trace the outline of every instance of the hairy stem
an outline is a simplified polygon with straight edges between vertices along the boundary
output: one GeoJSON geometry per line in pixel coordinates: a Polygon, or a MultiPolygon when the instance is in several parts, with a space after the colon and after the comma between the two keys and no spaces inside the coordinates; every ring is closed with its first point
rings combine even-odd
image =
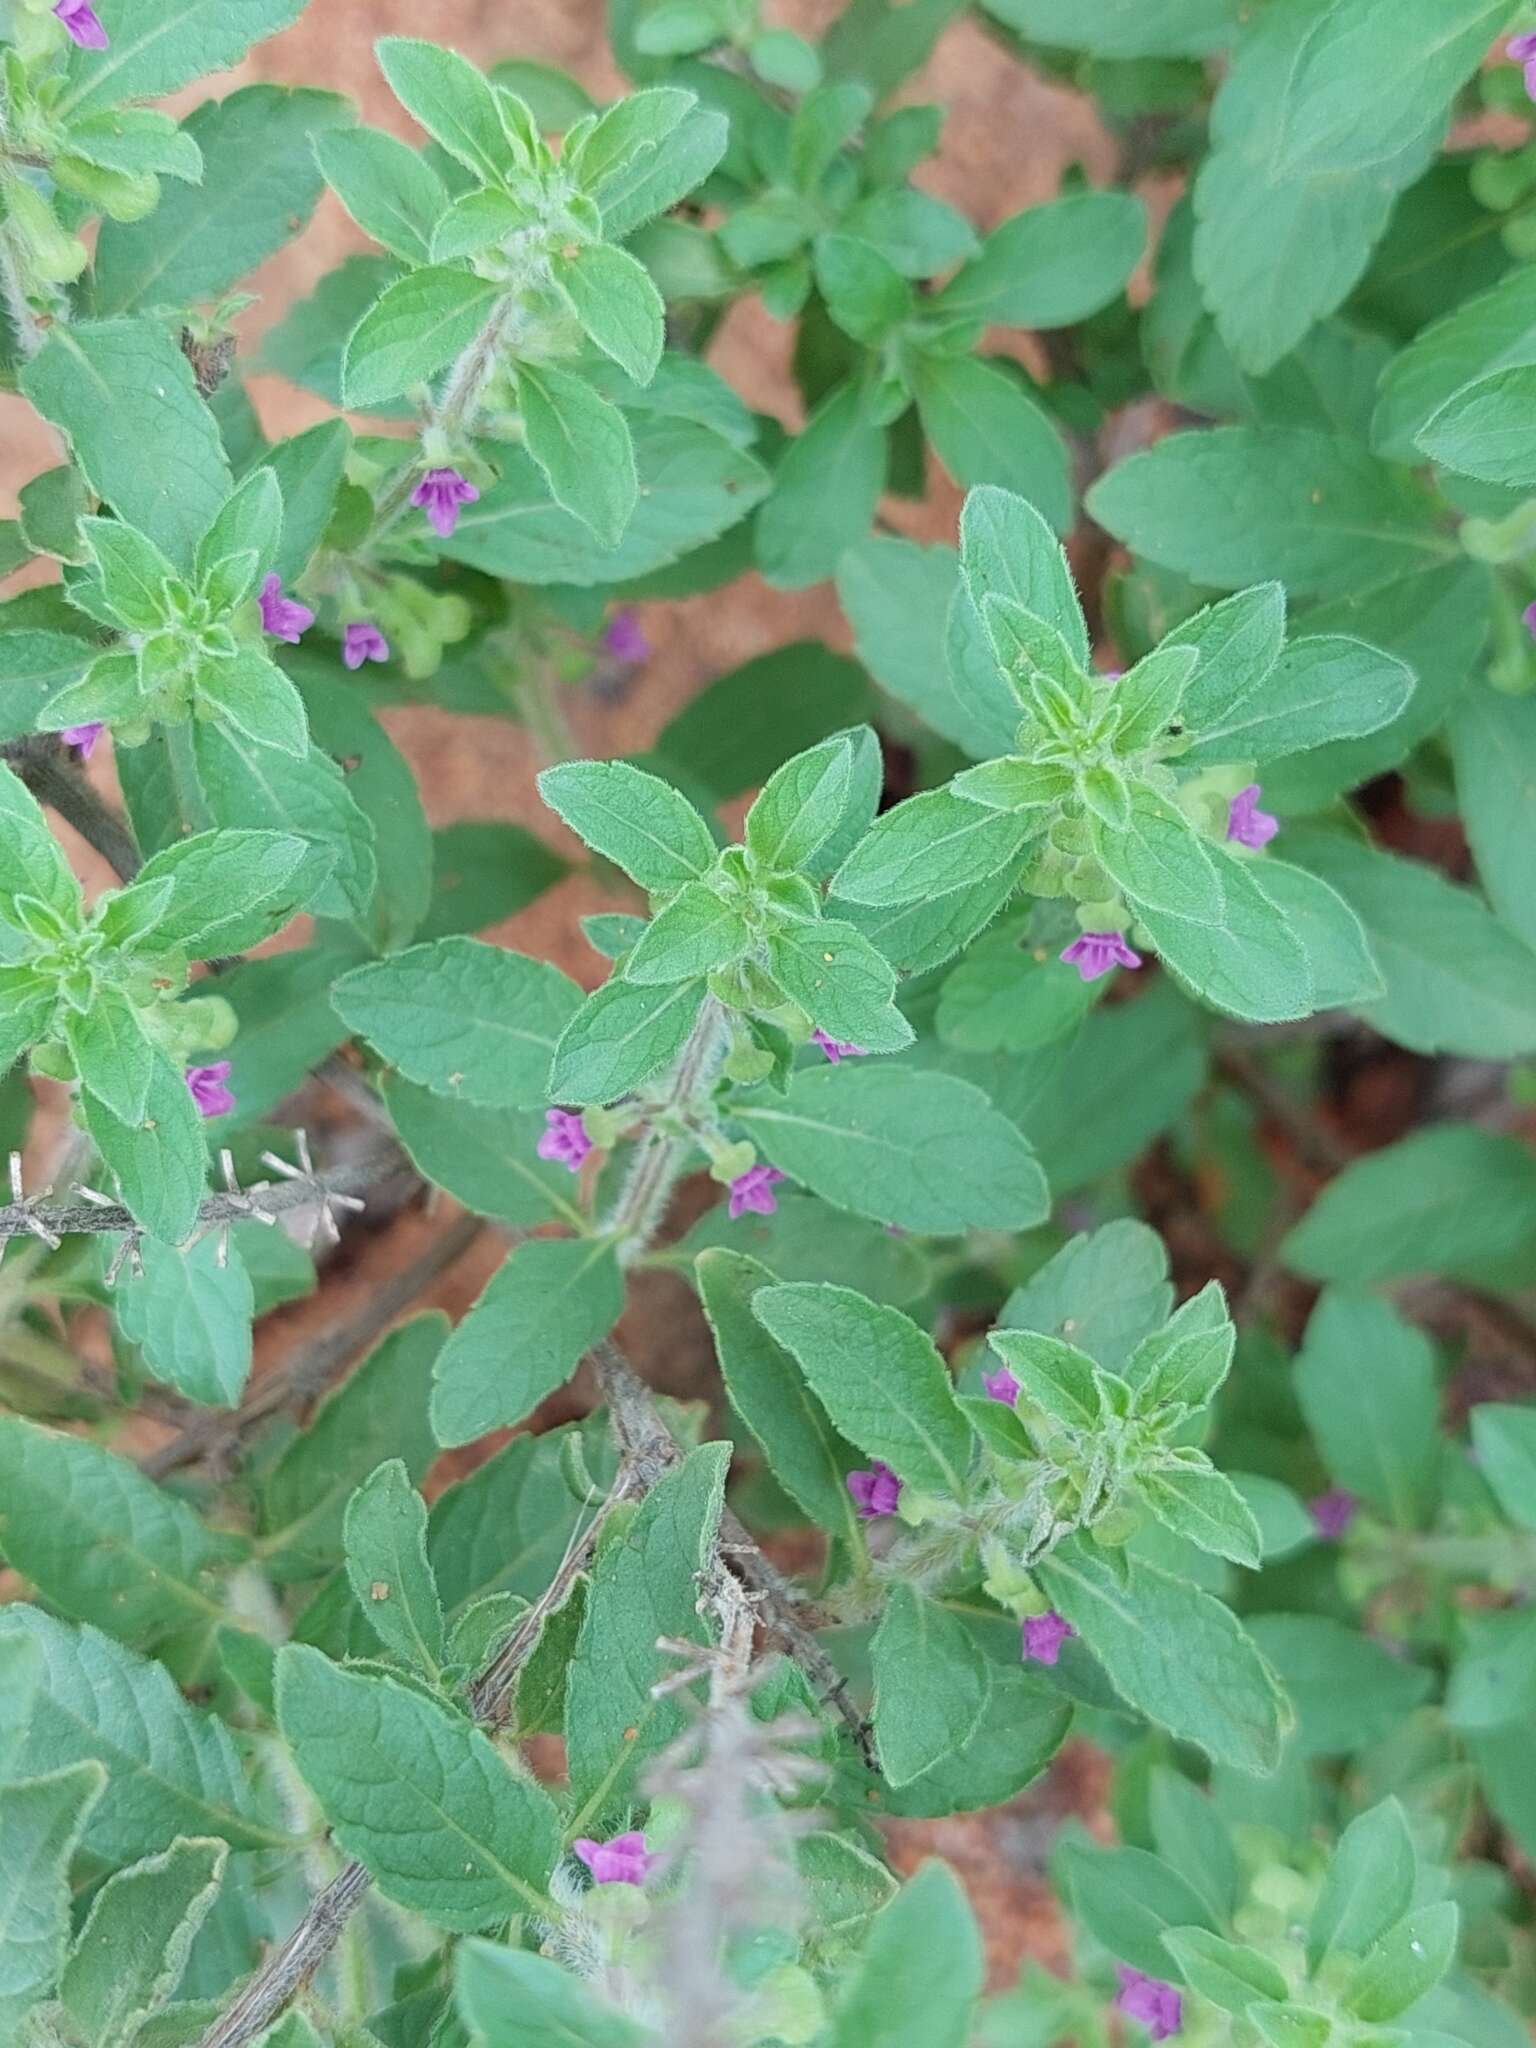
{"type": "Polygon", "coordinates": [[[53,735],[39,735],[9,744],[4,750],[5,759],[33,794],[75,830],[110,865],[122,881],[130,880],[143,862],[127,822],[101,797],[86,778],[70,764],[64,745],[53,735]]]}
{"type": "MultiPolygon", "coordinates": [[[[496,302],[484,326],[455,363],[439,399],[424,424],[451,438],[472,433],[482,397],[496,367],[498,355],[518,307],[517,295],[509,293],[496,302]]],[[[418,449],[390,481],[377,503],[369,539],[377,540],[393,526],[404,513],[425,468],[418,449]]]]}
{"type": "Polygon", "coordinates": [[[692,1147],[692,1139],[654,1127],[657,1120],[688,1115],[712,1085],[725,1045],[722,1008],[714,997],[708,996],[673,1068],[664,1096],[653,1113],[653,1124],[637,1146],[622,1190],[604,1230],[618,1239],[618,1257],[626,1266],[643,1254],[664,1217],[667,1200],[692,1147]]]}

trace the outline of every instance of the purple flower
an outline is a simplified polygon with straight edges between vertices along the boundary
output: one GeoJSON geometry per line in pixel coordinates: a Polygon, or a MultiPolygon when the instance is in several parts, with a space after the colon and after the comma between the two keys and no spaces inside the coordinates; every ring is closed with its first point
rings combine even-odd
{"type": "Polygon", "coordinates": [[[559,1108],[546,1110],[546,1132],[537,1143],[536,1152],[540,1158],[565,1165],[574,1173],[578,1170],[593,1148],[580,1114],[559,1108]]]}
{"type": "Polygon", "coordinates": [[[586,1838],[577,1839],[572,1845],[575,1853],[590,1871],[596,1884],[619,1883],[641,1885],[658,1857],[646,1849],[643,1833],[637,1830],[620,1835],[605,1843],[586,1838]]]}
{"type": "Polygon", "coordinates": [[[428,522],[441,539],[453,535],[461,506],[477,502],[480,496],[478,489],[453,467],[429,469],[411,494],[410,503],[424,511],[428,522]]]}
{"type": "Polygon", "coordinates": [[[185,1073],[185,1080],[200,1114],[206,1119],[229,1113],[236,1108],[236,1098],[226,1084],[232,1065],[226,1060],[207,1065],[188,1068],[185,1073]]]}
{"type": "Polygon", "coordinates": [[[641,626],[637,612],[627,607],[617,611],[607,623],[602,636],[602,647],[607,654],[619,661],[637,665],[647,661],[651,652],[650,644],[641,626]]]}
{"type": "Polygon", "coordinates": [[[105,726],[101,722],[79,724],[61,730],[60,737],[68,745],[77,748],[82,758],[88,760],[105,726]]]}
{"type": "Polygon", "coordinates": [[[1335,1488],[1325,1492],[1309,1501],[1309,1510],[1318,1533],[1325,1541],[1338,1542],[1346,1534],[1358,1510],[1359,1501],[1350,1491],[1335,1488]]]}
{"type": "Polygon", "coordinates": [[[378,628],[369,621],[346,623],[343,633],[342,657],[346,669],[355,670],[368,661],[383,662],[390,658],[389,644],[378,628]]]}
{"type": "Polygon", "coordinates": [[[1016,1404],[1022,1386],[1006,1365],[997,1371],[982,1374],[982,1384],[988,1398],[1012,1407],[1016,1404]]]}
{"type": "Polygon", "coordinates": [[[314,621],[315,613],[302,603],[283,594],[281,577],[275,572],[265,578],[258,594],[258,604],[263,631],[287,644],[298,644],[302,634],[314,621]]]}
{"type": "Polygon", "coordinates": [[[1536,34],[1526,33],[1512,39],[1506,46],[1506,54],[1513,61],[1523,65],[1525,88],[1528,95],[1532,100],[1536,100],[1536,34]]]}
{"type": "Polygon", "coordinates": [[[850,1042],[836,1041],[820,1029],[812,1032],[812,1041],[822,1050],[829,1062],[835,1065],[845,1058],[866,1057],[866,1049],[850,1042]]]}
{"type": "Polygon", "coordinates": [[[1182,2023],[1182,1997],[1173,1985],[1120,1964],[1116,1966],[1120,1987],[1114,2000],[1116,2008],[1145,2027],[1154,2041],[1165,2040],[1180,2030],[1182,2023]]]}
{"type": "Polygon", "coordinates": [[[1235,842],[1254,850],[1262,849],[1280,831],[1278,818],[1256,808],[1261,790],[1260,785],[1256,783],[1245,787],[1231,800],[1226,838],[1231,842],[1235,842]]]}
{"type": "Polygon", "coordinates": [[[1116,932],[1106,933],[1086,932],[1065,948],[1059,957],[1063,963],[1077,966],[1082,982],[1091,983],[1118,966],[1137,970],[1142,964],[1142,958],[1129,947],[1122,933],[1116,932]]]}
{"type": "Polygon", "coordinates": [[[88,0],[58,0],[52,11],[76,45],[87,50],[101,51],[109,48],[109,39],[102,24],[88,0]]]}
{"type": "Polygon", "coordinates": [[[1053,1668],[1058,1662],[1062,1644],[1078,1632],[1059,1614],[1052,1609],[1043,1614],[1025,1617],[1022,1626],[1021,1662],[1036,1662],[1053,1668]]]}
{"type": "Polygon", "coordinates": [[[847,1487],[856,1504],[858,1518],[868,1520],[893,1514],[897,1508],[903,1482],[883,1461],[875,1460],[870,1469],[850,1471],[846,1478],[847,1487]]]}
{"type": "Polygon", "coordinates": [[[731,1221],[748,1212],[768,1216],[776,1214],[777,1202],[772,1189],[785,1179],[785,1174],[772,1166],[756,1165],[730,1182],[728,1212],[731,1221]]]}

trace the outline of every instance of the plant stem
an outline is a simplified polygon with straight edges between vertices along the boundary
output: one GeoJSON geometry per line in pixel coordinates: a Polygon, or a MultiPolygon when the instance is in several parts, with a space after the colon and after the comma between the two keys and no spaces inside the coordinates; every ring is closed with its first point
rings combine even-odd
{"type": "MultiPolygon", "coordinates": [[[[437,403],[424,424],[451,438],[471,433],[482,396],[496,367],[497,357],[518,307],[517,296],[510,292],[496,302],[484,326],[456,361],[437,403]]],[[[377,541],[403,515],[424,469],[418,449],[392,478],[377,503],[369,538],[377,541]]]]}
{"type": "Polygon", "coordinates": [[[693,1139],[655,1128],[655,1118],[686,1116],[712,1083],[725,1047],[723,1012],[715,997],[707,995],[690,1034],[676,1061],[663,1100],[653,1112],[652,1126],[638,1144],[623,1188],[603,1233],[617,1238],[620,1264],[630,1264],[643,1253],[663,1219],[667,1199],[692,1148],[693,1139]]]}
{"type": "Polygon", "coordinates": [[[513,683],[512,690],[516,708],[534,744],[536,754],[547,764],[555,764],[575,759],[580,751],[559,700],[559,684],[552,679],[546,666],[539,662],[513,683]]]}
{"type": "Polygon", "coordinates": [[[6,760],[38,800],[58,813],[114,870],[120,879],[129,881],[142,863],[140,853],[126,822],[68,762],[62,743],[53,735],[40,735],[9,744],[4,750],[6,760]]]}

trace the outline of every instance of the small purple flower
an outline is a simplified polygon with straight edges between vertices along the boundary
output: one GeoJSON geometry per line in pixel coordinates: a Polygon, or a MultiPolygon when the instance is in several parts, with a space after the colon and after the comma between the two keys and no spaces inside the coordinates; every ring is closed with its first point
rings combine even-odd
{"type": "Polygon", "coordinates": [[[297,644],[305,630],[314,623],[315,613],[297,600],[284,596],[280,576],[275,572],[268,575],[262,583],[257,599],[263,631],[286,644],[297,644]]]}
{"type": "Polygon", "coordinates": [[[1524,67],[1524,81],[1527,95],[1536,102],[1536,33],[1526,33],[1512,39],[1506,46],[1506,56],[1524,67]]]}
{"type": "Polygon", "coordinates": [[[1522,613],[1522,620],[1528,632],[1532,637],[1536,639],[1536,602],[1532,602],[1522,613]]]}
{"type": "Polygon", "coordinates": [[[1237,843],[1254,850],[1262,849],[1280,831],[1277,817],[1256,808],[1262,787],[1256,783],[1245,787],[1231,800],[1226,837],[1228,841],[1237,843]]]}
{"type": "Polygon", "coordinates": [[[812,1032],[812,1041],[822,1050],[828,1061],[835,1065],[845,1058],[865,1057],[867,1050],[851,1042],[836,1041],[820,1028],[812,1032]]]}
{"type": "Polygon", "coordinates": [[[454,532],[462,506],[477,502],[480,496],[478,489],[453,467],[429,469],[411,494],[410,503],[424,511],[428,522],[440,538],[448,539],[454,532]]]}
{"type": "Polygon", "coordinates": [[[1152,2040],[1163,2041],[1178,2032],[1182,2025],[1182,1998],[1176,1987],[1119,1963],[1117,1971],[1120,1987],[1113,2002],[1117,2009],[1146,2028],[1152,2040]]]}
{"type": "Polygon", "coordinates": [[[546,1132],[537,1143],[536,1152],[540,1158],[567,1166],[572,1173],[577,1172],[593,1148],[580,1114],[559,1108],[546,1110],[546,1132]]]}
{"type": "Polygon", "coordinates": [[[358,670],[366,661],[383,662],[390,658],[389,644],[380,630],[369,621],[346,623],[343,633],[342,656],[345,667],[349,670],[358,670]]]}
{"type": "Polygon", "coordinates": [[[640,1886],[658,1857],[646,1849],[643,1833],[637,1830],[620,1835],[605,1843],[600,1843],[590,1838],[578,1838],[572,1845],[575,1854],[589,1869],[596,1884],[620,1883],[640,1886]]]}
{"type": "Polygon", "coordinates": [[[105,726],[101,722],[79,724],[61,730],[60,737],[68,745],[77,749],[83,760],[88,760],[105,726]]]}
{"type": "Polygon", "coordinates": [[[901,1480],[884,1461],[875,1460],[869,1470],[855,1470],[848,1473],[846,1479],[847,1488],[855,1502],[859,1519],[870,1520],[890,1515],[896,1512],[902,1486],[901,1480]]]}
{"type": "Polygon", "coordinates": [[[1059,1614],[1052,1610],[1043,1614],[1026,1617],[1022,1623],[1021,1662],[1036,1662],[1048,1667],[1057,1665],[1063,1643],[1077,1634],[1076,1630],[1059,1614]]]}
{"type": "Polygon", "coordinates": [[[1318,1533],[1325,1541],[1336,1542],[1341,1540],[1351,1525],[1359,1507],[1359,1499],[1347,1490],[1335,1488],[1315,1497],[1307,1504],[1318,1533]]]}
{"type": "Polygon", "coordinates": [[[185,1073],[185,1080],[200,1114],[206,1119],[226,1114],[236,1109],[236,1098],[226,1084],[232,1065],[226,1060],[207,1065],[188,1068],[185,1073]]]}
{"type": "Polygon", "coordinates": [[[1120,932],[1103,933],[1087,932],[1067,946],[1058,957],[1063,963],[1077,966],[1082,982],[1091,983],[1118,966],[1137,970],[1142,964],[1141,956],[1131,949],[1120,932]]]}
{"type": "Polygon", "coordinates": [[[1011,1407],[1016,1404],[1022,1386],[1006,1365],[994,1372],[982,1374],[982,1384],[988,1398],[1011,1407]]]}
{"type": "Polygon", "coordinates": [[[52,11],[79,48],[101,52],[109,47],[109,39],[102,24],[88,0],[58,0],[52,11]]]}
{"type": "Polygon", "coordinates": [[[777,1201],[772,1189],[785,1179],[785,1174],[772,1166],[756,1165],[730,1182],[728,1212],[731,1221],[748,1212],[768,1216],[776,1213],[777,1201]]]}
{"type": "Polygon", "coordinates": [[[621,662],[637,665],[645,662],[650,656],[651,647],[634,609],[626,607],[616,612],[606,625],[602,637],[602,647],[607,654],[621,662]]]}

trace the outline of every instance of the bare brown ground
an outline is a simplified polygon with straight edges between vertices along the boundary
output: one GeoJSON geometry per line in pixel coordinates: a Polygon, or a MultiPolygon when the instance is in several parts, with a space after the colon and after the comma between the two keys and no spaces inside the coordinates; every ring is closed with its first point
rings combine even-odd
{"type": "MultiPolygon", "coordinates": [[[[314,0],[305,17],[211,87],[216,94],[256,80],[324,86],[350,94],[370,123],[413,135],[371,60],[373,39],[392,32],[433,37],[484,63],[514,55],[563,65],[601,96],[620,87],[605,49],[601,0],[529,0],[510,8],[482,0],[314,0]]],[[[920,180],[983,228],[1053,195],[1068,164],[1082,162],[1095,183],[1111,176],[1115,153],[1085,102],[1020,68],[969,21],[952,28],[907,97],[943,103],[948,116],[941,153],[920,180]]],[[[676,711],[709,681],[757,654],[807,635],[847,647],[847,635],[830,590],[779,594],[752,577],[721,596],[647,607],[643,623],[655,651],[632,693],[619,705],[577,699],[571,717],[582,748],[606,756],[645,747],[676,711]]],[[[1062,1932],[1039,1871],[1044,1845],[1060,1815],[1100,1809],[1103,1768],[1079,1745],[1065,1755],[1039,1793],[998,1814],[892,1825],[892,1850],[904,1870],[935,1852],[949,1858],[966,1881],[984,1925],[991,1982],[1008,1983],[1026,1954],[1062,1966],[1062,1932]]],[[[414,707],[389,711],[386,722],[414,765],[433,825],[461,818],[508,818],[557,837],[534,792],[534,751],[519,726],[414,707]]],[[[263,1330],[257,1370],[283,1357],[307,1332],[345,1316],[443,1226],[443,1211],[406,1214],[360,1240],[329,1270],[319,1297],[277,1317],[263,1330]]],[[[643,1277],[619,1334],[654,1383],[680,1395],[707,1391],[711,1354],[689,1296],[670,1279],[643,1277]]],[[[753,405],[796,426],[801,409],[787,370],[792,330],[768,319],[754,300],[734,309],[709,359],[753,405]]],[[[243,353],[348,252],[370,246],[328,194],[306,233],[254,276],[260,302],[245,319],[243,353]]],[[[558,962],[590,982],[598,967],[575,922],[596,901],[588,884],[573,878],[487,936],[558,962]]],[[[15,489],[56,458],[45,433],[20,401],[0,395],[0,516],[14,509],[15,489]]],[[[252,393],[269,436],[293,433],[326,413],[321,403],[271,377],[253,378],[252,393]]],[[[457,1317],[468,1306],[500,1256],[490,1235],[428,1297],[457,1317]]],[[[952,537],[958,498],[942,474],[935,474],[926,506],[894,508],[903,530],[930,540],[952,537]]],[[[815,32],[838,12],[837,0],[778,0],[772,20],[815,32]]],[[[102,883],[101,864],[80,848],[82,871],[102,883]]],[[[1027,337],[1001,334],[996,344],[1028,351],[1027,337]]]]}

